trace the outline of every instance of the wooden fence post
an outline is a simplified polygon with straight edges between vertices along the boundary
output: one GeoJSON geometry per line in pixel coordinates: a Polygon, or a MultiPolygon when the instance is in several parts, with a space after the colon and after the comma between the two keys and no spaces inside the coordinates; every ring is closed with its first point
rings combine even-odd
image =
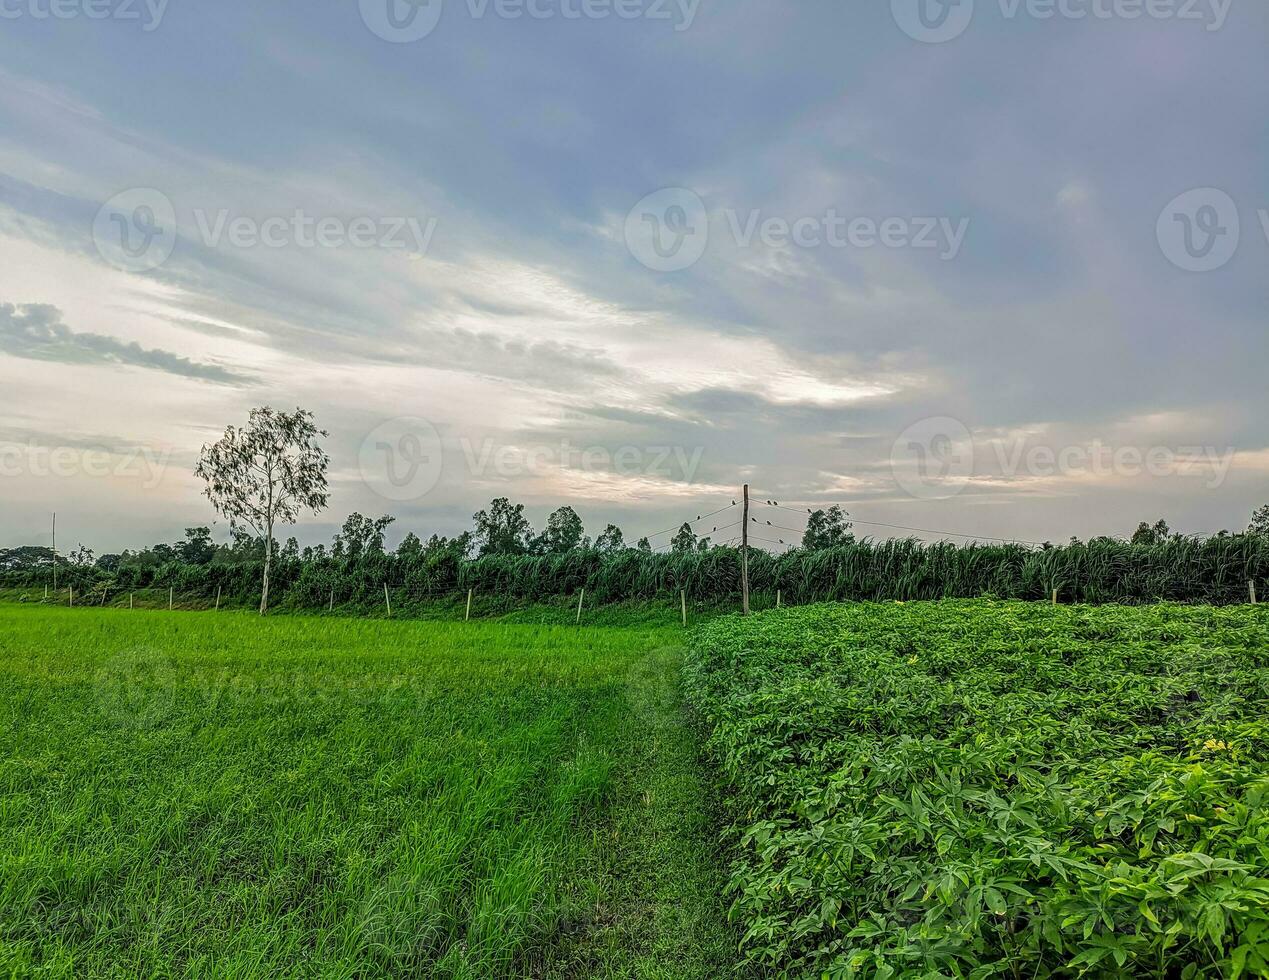
{"type": "Polygon", "coordinates": [[[105,606],[108,593],[108,589],[103,587],[103,597],[101,603],[102,608],[105,606]]]}
{"type": "Polygon", "coordinates": [[[134,608],[134,594],[130,592],[129,599],[129,608],[132,609],[134,608]]]}
{"type": "Polygon", "coordinates": [[[220,603],[221,597],[221,587],[222,586],[218,585],[216,598],[215,605],[215,611],[218,611],[220,603]]]}
{"type": "Polygon", "coordinates": [[[469,621],[470,617],[473,595],[474,589],[469,587],[466,606],[465,621],[469,621]]]}
{"type": "Polygon", "coordinates": [[[74,597],[73,590],[73,585],[69,587],[69,606],[73,607],[73,601],[74,597]]]}
{"type": "Polygon", "coordinates": [[[1052,592],[1052,605],[1058,605],[1058,597],[1059,591],[1055,588],[1052,592]]]}
{"type": "Polygon", "coordinates": [[[391,611],[390,598],[387,583],[384,583],[385,602],[387,610],[387,616],[391,618],[391,611]]]}
{"type": "Polygon", "coordinates": [[[169,611],[172,611],[174,608],[174,587],[169,587],[169,611]]]}
{"type": "Polygon", "coordinates": [[[577,624],[580,624],[580,621],[585,593],[584,587],[580,591],[576,620],[577,624]]]}
{"type": "Polygon", "coordinates": [[[776,605],[777,609],[782,607],[782,597],[781,590],[777,588],[776,605]]]}
{"type": "Polygon", "coordinates": [[[1249,591],[1250,601],[1252,605],[1256,605],[1258,602],[1256,584],[1254,580],[1249,580],[1249,591]]]}
{"type": "Polygon", "coordinates": [[[681,590],[681,603],[682,623],[685,628],[687,625],[687,615],[685,590],[681,590]]]}
{"type": "Polygon", "coordinates": [[[328,606],[328,612],[333,612],[333,605],[334,591],[333,586],[330,591],[328,606]]]}

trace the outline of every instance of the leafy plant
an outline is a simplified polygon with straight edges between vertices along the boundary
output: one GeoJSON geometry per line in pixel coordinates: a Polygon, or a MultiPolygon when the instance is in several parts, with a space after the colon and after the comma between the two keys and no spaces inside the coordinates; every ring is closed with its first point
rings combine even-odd
{"type": "Polygon", "coordinates": [[[788,976],[1265,976],[1269,966],[1269,614],[1255,607],[1070,608],[984,601],[811,607],[716,621],[700,633],[686,674],[690,695],[708,727],[708,752],[727,790],[731,914],[742,925],[746,958],[788,976]]]}

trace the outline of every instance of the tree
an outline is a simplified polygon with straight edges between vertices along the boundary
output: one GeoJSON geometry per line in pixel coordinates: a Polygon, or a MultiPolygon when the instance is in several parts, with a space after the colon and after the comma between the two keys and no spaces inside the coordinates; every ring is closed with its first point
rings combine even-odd
{"type": "Polygon", "coordinates": [[[346,519],[340,533],[334,539],[333,554],[347,558],[351,563],[363,558],[384,554],[385,530],[396,519],[386,514],[378,519],[369,519],[355,512],[346,519]]]}
{"type": "Polygon", "coordinates": [[[676,533],[671,542],[671,552],[676,553],[684,553],[693,551],[697,549],[697,538],[689,523],[685,522],[676,533]]]}
{"type": "Polygon", "coordinates": [[[294,413],[278,412],[266,406],[251,410],[247,426],[239,429],[229,425],[220,441],[203,448],[195,473],[208,483],[205,492],[216,511],[228,519],[233,529],[249,528],[265,542],[264,566],[260,614],[267,615],[269,582],[274,540],[274,527],[276,523],[294,524],[303,510],[319,513],[329,500],[326,475],[329,459],[316,440],[329,434],[315,426],[312,414],[298,407],[294,413]]]}
{"type": "Polygon", "coordinates": [[[529,549],[532,539],[532,529],[524,514],[524,504],[512,505],[506,497],[493,500],[489,509],[477,512],[473,517],[476,525],[474,536],[481,556],[493,554],[525,554],[529,549]]]}
{"type": "Polygon", "coordinates": [[[1165,542],[1170,537],[1170,528],[1165,520],[1160,519],[1153,526],[1145,522],[1141,522],[1131,538],[1131,545],[1157,545],[1165,542]]]}
{"type": "Polygon", "coordinates": [[[535,551],[545,554],[563,554],[584,546],[584,527],[581,519],[571,506],[563,506],[552,513],[548,518],[545,530],[535,543],[535,551]]]}
{"type": "Polygon", "coordinates": [[[644,536],[639,539],[636,546],[640,552],[651,553],[652,549],[648,537],[644,536]]]}
{"type": "Polygon", "coordinates": [[[1258,509],[1253,515],[1248,530],[1248,534],[1260,535],[1269,537],[1269,503],[1258,509]]]}
{"type": "Polygon", "coordinates": [[[605,553],[612,553],[623,550],[625,546],[623,533],[618,527],[612,524],[608,524],[604,531],[597,538],[595,544],[596,549],[605,553]]]}
{"type": "Polygon", "coordinates": [[[210,529],[205,526],[185,529],[185,540],[176,544],[174,549],[182,562],[195,565],[204,565],[210,563],[215,553],[215,546],[210,535],[210,529]]]}
{"type": "Polygon", "coordinates": [[[849,531],[853,525],[848,519],[849,515],[836,505],[832,505],[827,511],[820,509],[813,512],[810,517],[802,541],[802,546],[810,550],[828,548],[843,544],[852,539],[849,531]]]}

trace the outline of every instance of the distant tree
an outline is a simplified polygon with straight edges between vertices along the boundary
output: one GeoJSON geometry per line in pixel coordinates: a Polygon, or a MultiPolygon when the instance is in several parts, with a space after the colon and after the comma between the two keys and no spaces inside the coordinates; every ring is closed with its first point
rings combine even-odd
{"type": "Polygon", "coordinates": [[[848,519],[849,515],[836,505],[832,505],[827,511],[820,509],[813,512],[808,520],[807,527],[802,538],[802,546],[810,550],[828,548],[843,544],[852,539],[849,532],[853,525],[848,519]]]}
{"type": "Polygon", "coordinates": [[[0,549],[0,571],[11,572],[28,572],[44,566],[52,567],[53,553],[51,548],[39,546],[21,546],[13,549],[0,549]]]}
{"type": "Polygon", "coordinates": [[[111,573],[117,572],[122,562],[122,555],[118,554],[103,554],[96,559],[96,567],[104,572],[111,573]]]}
{"type": "Polygon", "coordinates": [[[602,552],[609,553],[620,551],[625,547],[623,534],[619,527],[609,523],[604,531],[598,536],[595,542],[596,549],[602,552]]]}
{"type": "Polygon", "coordinates": [[[639,551],[646,553],[650,553],[652,550],[649,539],[646,537],[641,537],[638,541],[636,546],[639,551]]]}
{"type": "Polygon", "coordinates": [[[506,497],[494,499],[488,510],[481,510],[474,515],[475,531],[473,536],[481,556],[496,554],[526,554],[533,540],[531,527],[524,514],[524,504],[512,505],[506,497]]]}
{"type": "Polygon", "coordinates": [[[535,541],[534,551],[540,554],[563,554],[584,546],[584,527],[580,517],[571,506],[563,506],[554,511],[548,518],[545,530],[535,541]]]}
{"type": "Polygon", "coordinates": [[[287,538],[287,540],[280,553],[281,558],[288,561],[297,561],[300,557],[300,550],[297,539],[293,536],[287,538]]]}
{"type": "Polygon", "coordinates": [[[680,528],[671,541],[671,552],[676,553],[684,553],[696,550],[697,546],[697,537],[690,524],[685,522],[680,528]]]}
{"type": "Polygon", "coordinates": [[[1269,504],[1266,504],[1254,512],[1247,533],[1269,537],[1269,504]]]}
{"type": "Polygon", "coordinates": [[[80,568],[86,568],[94,565],[94,552],[80,543],[77,549],[71,552],[68,556],[69,562],[74,566],[80,568]]]}
{"type": "Polygon", "coordinates": [[[386,528],[396,519],[387,515],[372,520],[355,512],[346,519],[339,534],[335,537],[333,553],[350,561],[354,562],[367,557],[382,555],[384,550],[386,528]]]}
{"type": "Polygon", "coordinates": [[[423,543],[413,532],[409,532],[397,548],[396,556],[408,564],[415,564],[421,560],[424,553],[423,543]]]}
{"type": "Polygon", "coordinates": [[[1131,543],[1135,545],[1156,545],[1167,541],[1171,534],[1169,526],[1165,520],[1160,519],[1153,526],[1145,522],[1141,522],[1131,538],[1131,543]]]}
{"type": "Polygon", "coordinates": [[[195,527],[185,529],[185,540],[176,544],[173,549],[181,560],[187,564],[200,565],[210,564],[215,554],[216,548],[211,538],[209,527],[195,527]]]}
{"type": "Polygon", "coordinates": [[[330,459],[317,443],[317,437],[329,435],[316,427],[312,414],[298,407],[294,413],[278,412],[266,406],[253,409],[244,428],[227,427],[221,440],[203,448],[195,473],[207,482],[205,493],[216,510],[230,521],[231,528],[248,527],[264,540],[265,552],[260,614],[267,615],[269,582],[274,543],[274,528],[277,523],[294,524],[303,509],[317,513],[328,504],[326,473],[330,459]]]}

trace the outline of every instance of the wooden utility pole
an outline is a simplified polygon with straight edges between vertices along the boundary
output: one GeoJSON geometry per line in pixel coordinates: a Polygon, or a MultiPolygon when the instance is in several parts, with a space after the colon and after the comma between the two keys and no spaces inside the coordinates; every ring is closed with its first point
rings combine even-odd
{"type": "Polygon", "coordinates": [[[749,612],[748,544],[749,502],[749,485],[745,484],[743,488],[743,503],[741,543],[742,587],[742,613],[747,616],[749,612]]]}

